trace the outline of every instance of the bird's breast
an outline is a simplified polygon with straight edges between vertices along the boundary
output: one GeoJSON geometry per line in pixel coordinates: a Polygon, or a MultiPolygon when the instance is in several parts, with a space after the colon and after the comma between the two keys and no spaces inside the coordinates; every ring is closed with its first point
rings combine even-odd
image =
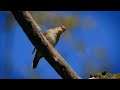
{"type": "Polygon", "coordinates": [[[51,43],[51,45],[55,46],[57,44],[58,40],[56,35],[54,34],[50,34],[46,36],[47,40],[51,43]]]}

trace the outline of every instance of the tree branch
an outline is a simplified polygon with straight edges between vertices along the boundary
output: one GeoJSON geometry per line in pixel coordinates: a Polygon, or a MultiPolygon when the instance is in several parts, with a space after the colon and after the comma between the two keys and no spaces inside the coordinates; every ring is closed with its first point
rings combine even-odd
{"type": "Polygon", "coordinates": [[[63,79],[80,79],[80,78],[72,69],[63,58],[54,48],[45,37],[42,33],[41,29],[40,28],[34,20],[28,11],[20,11],[15,10],[11,11],[16,20],[18,21],[19,25],[20,25],[27,36],[28,38],[35,47],[36,49],[41,51],[42,52],[44,57],[49,63],[56,71],[63,79]]]}

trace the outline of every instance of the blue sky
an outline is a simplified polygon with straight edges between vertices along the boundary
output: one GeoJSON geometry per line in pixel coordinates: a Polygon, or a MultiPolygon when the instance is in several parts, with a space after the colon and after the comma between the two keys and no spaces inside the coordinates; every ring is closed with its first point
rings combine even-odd
{"type": "MultiPolygon", "coordinates": [[[[120,73],[120,67],[119,62],[120,54],[119,56],[120,50],[119,46],[120,42],[119,40],[120,36],[120,29],[119,31],[120,25],[120,12],[118,11],[78,11],[70,12],[64,11],[59,13],[66,15],[73,13],[77,14],[81,20],[83,20],[89,17],[95,24],[92,28],[88,28],[84,26],[79,25],[72,29],[75,29],[72,34],[71,36],[73,41],[72,41],[74,44],[74,40],[82,40],[85,44],[85,49],[84,53],[80,53],[75,49],[73,45],[70,45],[64,42],[64,38],[61,37],[59,42],[56,47],[57,51],[63,56],[68,63],[79,76],[83,78],[87,78],[88,77],[88,73],[86,71],[86,67],[87,67],[92,64],[93,70],[91,70],[91,73],[94,73],[95,68],[96,67],[102,68],[104,66],[102,65],[107,65],[109,61],[110,66],[108,70],[111,73],[120,73]],[[98,46],[103,48],[106,52],[108,60],[107,61],[100,59],[102,60],[96,60],[96,58],[94,54],[93,55],[93,50],[98,47],[98,46]]],[[[44,58],[40,61],[38,66],[34,71],[31,66],[34,57],[34,53],[32,56],[32,52],[34,48],[34,47],[28,39],[27,37],[20,27],[17,22],[15,23],[12,31],[8,33],[6,32],[5,23],[7,16],[2,10],[0,13],[0,28],[1,26],[0,33],[0,63],[0,78],[7,78],[33,78],[38,77],[44,79],[61,79],[61,78],[48,63],[44,58]],[[5,58],[8,57],[6,54],[5,50],[7,50],[5,43],[7,37],[10,37],[8,36],[12,36],[13,42],[14,43],[10,45],[8,41],[7,46],[12,48],[10,55],[11,55],[11,62],[10,66],[6,67],[5,58]],[[10,72],[5,77],[7,69],[10,72]]],[[[101,69],[97,69],[95,72],[100,72],[101,69]]]]}

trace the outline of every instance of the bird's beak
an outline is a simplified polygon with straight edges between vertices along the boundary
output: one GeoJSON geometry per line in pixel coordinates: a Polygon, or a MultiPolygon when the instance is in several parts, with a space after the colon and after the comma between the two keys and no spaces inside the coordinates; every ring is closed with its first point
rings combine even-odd
{"type": "Polygon", "coordinates": [[[64,31],[67,29],[63,28],[61,29],[64,31]]]}

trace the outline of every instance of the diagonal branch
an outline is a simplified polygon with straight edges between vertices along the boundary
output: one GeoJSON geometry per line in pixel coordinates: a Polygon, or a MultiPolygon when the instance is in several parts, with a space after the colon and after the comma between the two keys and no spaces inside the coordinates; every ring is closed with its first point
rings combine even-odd
{"type": "Polygon", "coordinates": [[[21,11],[13,10],[15,11],[11,11],[16,20],[18,21],[19,25],[20,25],[27,36],[28,38],[35,47],[37,50],[41,50],[41,53],[42,51],[44,57],[59,75],[64,79],[80,79],[80,78],[72,69],[63,58],[54,48],[45,37],[42,33],[41,29],[40,28],[34,20],[28,11],[21,11]]]}

